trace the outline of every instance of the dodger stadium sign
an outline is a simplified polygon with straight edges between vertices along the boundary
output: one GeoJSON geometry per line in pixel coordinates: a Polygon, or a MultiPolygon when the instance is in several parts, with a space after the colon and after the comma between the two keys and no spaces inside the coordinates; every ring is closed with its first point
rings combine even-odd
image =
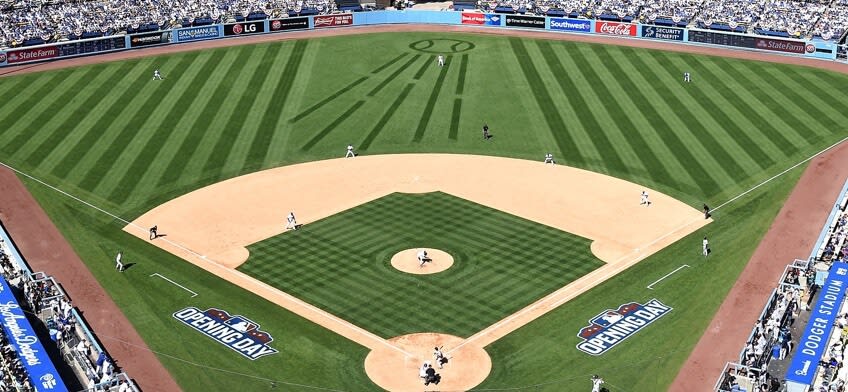
{"type": "Polygon", "coordinates": [[[644,304],[632,303],[622,305],[616,310],[608,309],[590,320],[590,325],[581,329],[577,336],[584,340],[575,346],[581,351],[591,355],[600,355],[647,326],[672,310],[672,308],[663,304],[658,299],[652,299],[644,304]]]}
{"type": "Polygon", "coordinates": [[[190,327],[204,334],[210,338],[232,349],[250,360],[254,360],[267,355],[278,353],[278,351],[267,344],[274,340],[269,334],[260,330],[260,325],[242,316],[237,315],[231,316],[225,311],[213,308],[203,311],[194,307],[189,307],[173,313],[173,317],[190,327]]]}

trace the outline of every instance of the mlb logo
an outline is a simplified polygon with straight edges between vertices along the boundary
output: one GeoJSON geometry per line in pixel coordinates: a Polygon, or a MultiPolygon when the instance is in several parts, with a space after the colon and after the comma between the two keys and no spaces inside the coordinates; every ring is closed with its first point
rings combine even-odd
{"type": "Polygon", "coordinates": [[[240,332],[245,332],[252,331],[258,328],[258,324],[254,323],[250,320],[239,316],[234,316],[223,323],[230,326],[234,329],[240,332]]]}
{"type": "Polygon", "coordinates": [[[618,312],[613,310],[609,310],[590,321],[594,324],[605,328],[621,320],[624,316],[618,312]]]}

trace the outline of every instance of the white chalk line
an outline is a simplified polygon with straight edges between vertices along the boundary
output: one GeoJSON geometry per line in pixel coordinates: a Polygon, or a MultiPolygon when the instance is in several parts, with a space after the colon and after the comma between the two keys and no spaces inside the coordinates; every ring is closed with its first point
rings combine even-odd
{"type": "Polygon", "coordinates": [[[653,290],[652,286],[669,277],[670,276],[683,268],[687,268],[691,266],[684,264],[679,267],[671,272],[660,278],[646,287],[647,288],[651,290],[653,290]]]}
{"type": "Polygon", "coordinates": [[[158,273],[154,273],[149,276],[152,277],[157,276],[181,288],[186,291],[192,293],[192,298],[197,296],[198,294],[197,293],[174,281],[158,273]]]}

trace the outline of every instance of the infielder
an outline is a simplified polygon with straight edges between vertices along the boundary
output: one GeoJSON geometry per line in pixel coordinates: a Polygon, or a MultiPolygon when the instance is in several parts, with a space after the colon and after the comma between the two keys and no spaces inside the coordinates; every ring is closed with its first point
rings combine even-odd
{"type": "Polygon", "coordinates": [[[547,153],[545,156],[544,163],[554,165],[555,163],[552,153],[547,153]]]}
{"type": "Polygon", "coordinates": [[[159,70],[160,69],[156,69],[155,71],[154,69],[153,80],[163,80],[163,79],[159,70]]]}
{"type": "Polygon", "coordinates": [[[683,74],[684,82],[688,83],[691,82],[690,73],[688,72],[684,72],[683,74]]]}
{"type": "Polygon", "coordinates": [[[649,196],[647,192],[643,190],[641,194],[641,198],[640,205],[644,205],[649,206],[651,205],[651,202],[649,200],[649,196]]]}
{"type": "Polygon", "coordinates": [[[150,240],[153,240],[157,238],[158,236],[158,227],[156,224],[149,229],[149,236],[150,240]]]}
{"type": "Polygon", "coordinates": [[[445,64],[445,59],[443,55],[438,55],[437,59],[439,68],[440,67],[443,67],[445,64]]]}
{"type": "Polygon", "coordinates": [[[345,158],[354,157],[356,156],[354,152],[354,148],[352,144],[349,144],[347,147],[347,151],[345,157],[345,158]]]}
{"type": "Polygon", "coordinates": [[[123,252],[119,251],[116,256],[116,270],[120,271],[118,272],[123,272],[124,268],[124,266],[122,263],[122,253],[123,252]]]}
{"type": "Polygon", "coordinates": [[[709,255],[710,251],[709,242],[708,243],[708,238],[705,236],[702,242],[702,252],[705,257],[709,255]]]}
{"type": "Polygon", "coordinates": [[[294,230],[297,230],[297,224],[295,216],[292,211],[290,212],[287,217],[287,224],[285,228],[287,230],[290,228],[294,230]]]}

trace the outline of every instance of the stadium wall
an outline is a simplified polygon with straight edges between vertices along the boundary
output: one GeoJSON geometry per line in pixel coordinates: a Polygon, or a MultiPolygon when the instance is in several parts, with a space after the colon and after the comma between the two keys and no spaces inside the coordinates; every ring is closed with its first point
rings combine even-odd
{"type": "Polygon", "coordinates": [[[685,44],[709,45],[775,53],[801,57],[835,60],[837,55],[836,44],[831,42],[778,39],[754,35],[704,30],[596,20],[473,12],[443,11],[378,11],[295,17],[182,28],[146,33],[62,42],[0,51],[0,67],[10,66],[141,48],[146,47],[225,38],[248,35],[282,33],[287,31],[334,28],[386,24],[431,24],[477,26],[484,28],[494,28],[540,30],[577,34],[589,34],[615,36],[623,38],[655,40],[685,44]]]}

